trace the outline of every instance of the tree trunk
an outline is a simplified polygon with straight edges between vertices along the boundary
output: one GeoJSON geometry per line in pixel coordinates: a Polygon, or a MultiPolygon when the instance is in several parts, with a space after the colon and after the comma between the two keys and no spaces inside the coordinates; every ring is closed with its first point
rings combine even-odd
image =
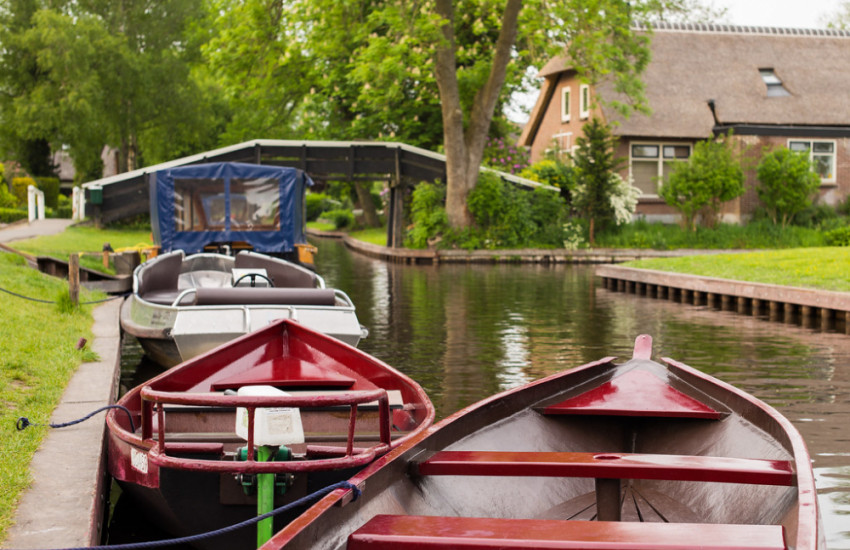
{"type": "Polygon", "coordinates": [[[362,183],[355,181],[353,183],[356,195],[361,208],[363,210],[364,222],[367,227],[380,227],[380,221],[371,195],[368,189],[366,189],[362,183]]]}
{"type": "Polygon", "coordinates": [[[457,228],[470,226],[473,220],[467,206],[467,197],[476,184],[486,141],[495,108],[504,82],[512,48],[516,40],[519,14],[522,7],[522,0],[508,0],[502,16],[502,24],[488,80],[476,94],[466,129],[464,131],[464,115],[458,86],[454,34],[454,13],[452,0],[436,0],[435,11],[443,20],[442,30],[444,41],[436,47],[435,76],[440,94],[444,132],[447,184],[446,211],[450,226],[457,228]]]}

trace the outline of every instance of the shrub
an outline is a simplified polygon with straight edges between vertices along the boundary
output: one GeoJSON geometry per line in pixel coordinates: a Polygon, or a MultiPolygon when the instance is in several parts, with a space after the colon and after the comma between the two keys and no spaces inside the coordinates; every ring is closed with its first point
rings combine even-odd
{"type": "Polygon", "coordinates": [[[315,221],[324,212],[333,209],[335,205],[340,203],[334,201],[329,195],[321,193],[310,193],[305,196],[306,217],[307,221],[315,221]]]}
{"type": "Polygon", "coordinates": [[[484,151],[483,164],[497,170],[513,174],[517,174],[529,166],[529,158],[530,154],[527,148],[517,146],[507,141],[503,138],[488,138],[484,151]]]}
{"type": "Polygon", "coordinates": [[[44,194],[45,206],[49,208],[57,208],[58,204],[58,200],[60,193],[60,183],[58,178],[52,177],[41,177],[36,179],[36,184],[39,190],[41,190],[44,194]]]}
{"type": "Polygon", "coordinates": [[[760,183],[757,189],[758,198],[764,203],[774,223],[784,226],[792,220],[796,214],[811,205],[813,196],[820,186],[820,177],[813,171],[808,155],[804,152],[793,152],[784,146],[764,155],[757,167],[757,176],[760,183]]]}
{"type": "Polygon", "coordinates": [[[839,227],[825,233],[824,238],[825,244],[828,246],[850,246],[850,226],[839,227]]]}
{"type": "Polygon", "coordinates": [[[20,220],[28,218],[28,213],[24,210],[9,208],[4,208],[0,207],[0,223],[11,223],[20,220]]]}
{"type": "Polygon", "coordinates": [[[327,211],[322,214],[322,218],[329,220],[337,230],[354,226],[354,215],[350,210],[342,209],[336,209],[334,210],[327,211]]]}
{"type": "Polygon", "coordinates": [[[667,204],[679,210],[682,215],[684,227],[695,231],[697,215],[705,211],[708,215],[706,221],[708,226],[714,226],[723,203],[743,195],[745,191],[743,170],[740,161],[734,154],[728,139],[700,141],[696,143],[693,154],[688,162],[676,163],[668,179],[660,188],[659,194],[667,204]]]}
{"type": "Polygon", "coordinates": [[[532,180],[541,183],[559,188],[561,196],[570,204],[571,203],[572,193],[576,184],[576,177],[574,168],[570,165],[559,160],[547,159],[536,163],[521,172],[521,176],[532,180]]]}
{"type": "Polygon", "coordinates": [[[36,183],[31,177],[17,177],[12,179],[12,191],[18,201],[18,205],[26,205],[28,199],[27,194],[29,185],[36,185],[36,183]]]}
{"type": "Polygon", "coordinates": [[[60,194],[58,197],[58,204],[54,211],[55,217],[60,218],[71,218],[73,213],[72,210],[71,198],[67,196],[60,194]]]}
{"type": "Polygon", "coordinates": [[[0,182],[0,208],[14,208],[18,203],[17,199],[8,189],[5,182],[0,182]]]}
{"type": "Polygon", "coordinates": [[[448,227],[448,220],[444,205],[446,192],[444,184],[421,183],[414,190],[412,196],[411,209],[412,227],[408,230],[405,240],[405,245],[410,248],[422,249],[427,248],[429,239],[433,238],[445,231],[448,227]]]}

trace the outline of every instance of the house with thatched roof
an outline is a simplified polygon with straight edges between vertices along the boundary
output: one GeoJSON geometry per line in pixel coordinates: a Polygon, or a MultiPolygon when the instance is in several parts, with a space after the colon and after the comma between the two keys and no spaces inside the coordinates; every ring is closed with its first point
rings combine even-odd
{"type": "Polygon", "coordinates": [[[808,153],[822,181],[818,202],[835,205],[850,195],[850,33],[844,31],[789,29],[722,25],[658,24],[652,28],[651,45],[652,60],[642,77],[651,114],[635,113],[625,120],[606,103],[619,98],[610,85],[604,83],[594,88],[581,81],[567,59],[556,56],[540,71],[541,91],[518,143],[531,148],[532,161],[540,160],[548,149],[570,153],[585,123],[594,115],[613,125],[613,130],[620,140],[618,155],[627,160],[624,172],[642,192],[637,211],[648,218],[674,221],[675,213],[657,195],[658,184],[664,180],[673,164],[689,159],[695,142],[732,131],[736,146],[752,164],[746,172],[747,194],[725,206],[724,216],[728,221],[746,219],[757,207],[755,166],[765,150],[781,146],[808,153]]]}

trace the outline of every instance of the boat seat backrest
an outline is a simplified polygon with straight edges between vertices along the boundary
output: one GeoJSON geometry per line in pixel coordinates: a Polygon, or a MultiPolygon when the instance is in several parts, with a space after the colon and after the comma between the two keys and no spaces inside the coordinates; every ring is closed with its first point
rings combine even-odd
{"type": "Polygon", "coordinates": [[[237,287],[233,288],[198,288],[196,292],[195,305],[298,305],[331,306],[335,305],[335,293],[333,289],[306,288],[277,288],[255,287],[237,287]]]}
{"type": "Polygon", "coordinates": [[[786,548],[784,528],[780,525],[715,524],[699,523],[631,522],[585,521],[434,516],[376,515],[348,537],[347,550],[376,550],[414,548],[420,550],[465,548],[510,550],[534,548],[563,549],[592,548],[596,550],[620,550],[624,548],[697,548],[719,550],[782,550],[786,548]]]}
{"type": "Polygon", "coordinates": [[[182,251],[176,251],[157,257],[144,266],[139,275],[139,283],[138,294],[144,298],[146,293],[154,292],[159,293],[163,292],[176,291],[182,263],[184,257],[182,251]]]}
{"type": "Polygon", "coordinates": [[[274,286],[278,288],[315,288],[317,285],[317,276],[305,269],[253,253],[242,252],[238,254],[235,259],[235,267],[245,269],[255,268],[256,269],[262,268],[274,282],[274,286]]]}

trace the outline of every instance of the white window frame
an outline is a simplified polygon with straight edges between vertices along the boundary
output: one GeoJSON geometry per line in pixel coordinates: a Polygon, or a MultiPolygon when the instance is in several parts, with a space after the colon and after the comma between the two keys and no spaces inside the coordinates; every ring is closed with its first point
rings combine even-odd
{"type": "Polygon", "coordinates": [[[832,159],[832,172],[831,177],[821,177],[821,184],[832,184],[836,183],[837,169],[837,144],[836,140],[817,139],[807,139],[789,138],[786,145],[791,150],[791,144],[795,142],[800,143],[808,143],[808,148],[809,160],[814,168],[814,160],[815,156],[830,156],[832,159]],[[814,143],[827,143],[832,145],[832,153],[814,152],[814,143]]]}
{"type": "Polygon", "coordinates": [[[557,141],[557,153],[559,157],[563,159],[566,156],[571,156],[575,147],[572,142],[573,132],[561,132],[551,135],[551,141],[557,141]]]}
{"type": "MultiPolygon", "coordinates": [[[[633,162],[649,163],[656,162],[656,178],[663,178],[664,172],[664,146],[687,146],[689,150],[688,160],[693,154],[693,144],[686,142],[666,142],[644,141],[633,141],[628,144],[629,149],[629,172],[630,180],[634,183],[633,168],[633,162]],[[635,157],[633,155],[633,146],[653,146],[658,147],[658,157],[654,159],[635,157]]],[[[650,199],[660,197],[657,193],[641,193],[640,198],[650,199]]],[[[673,158],[672,161],[681,161],[685,159],[677,159],[673,158]]]]}
{"type": "Polygon", "coordinates": [[[589,118],[590,112],[590,86],[586,84],[582,84],[580,87],[580,119],[585,120],[589,118]]]}
{"type": "Polygon", "coordinates": [[[564,86],[561,90],[561,122],[564,123],[569,122],[571,117],[571,111],[570,107],[571,97],[571,86],[564,86]]]}

